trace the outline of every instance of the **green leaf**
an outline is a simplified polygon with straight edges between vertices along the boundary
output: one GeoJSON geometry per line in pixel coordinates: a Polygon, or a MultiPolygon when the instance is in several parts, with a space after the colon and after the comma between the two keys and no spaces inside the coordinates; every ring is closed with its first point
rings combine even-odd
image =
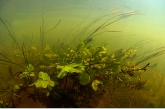
{"type": "Polygon", "coordinates": [[[21,72],[23,73],[18,76],[21,78],[22,78],[30,76],[34,76],[35,75],[34,72],[30,72],[24,71],[26,72],[21,72]]]}
{"type": "Polygon", "coordinates": [[[102,84],[102,82],[98,80],[94,80],[92,83],[92,87],[95,92],[98,88],[98,85],[101,84],[102,84]]]}
{"type": "Polygon", "coordinates": [[[95,73],[96,71],[91,69],[87,70],[89,71],[90,78],[92,81],[95,77],[95,73]]]}
{"type": "Polygon", "coordinates": [[[30,72],[30,76],[35,76],[34,72],[30,72]]]}
{"type": "Polygon", "coordinates": [[[46,88],[47,86],[47,82],[42,80],[38,80],[33,84],[31,85],[34,85],[38,88],[43,87],[41,88],[46,88]]]}
{"type": "Polygon", "coordinates": [[[37,81],[30,85],[30,86],[34,85],[38,88],[40,88],[40,87],[45,89],[45,88],[49,87],[47,86],[54,87],[55,86],[55,82],[51,80],[50,79],[49,75],[46,73],[41,71],[41,73],[40,71],[38,77],[39,75],[39,77],[37,81]]]}
{"type": "Polygon", "coordinates": [[[36,84],[34,85],[38,88],[42,86],[40,81],[39,80],[35,82],[36,83],[32,84],[32,85],[36,84]]]}
{"type": "Polygon", "coordinates": [[[22,72],[19,76],[20,78],[27,77],[27,75],[30,73],[28,72],[22,72]]]}
{"type": "Polygon", "coordinates": [[[39,71],[39,79],[46,80],[48,80],[49,82],[50,78],[48,74],[41,71],[40,73],[39,71]]]}
{"type": "Polygon", "coordinates": [[[47,88],[49,92],[50,90],[51,92],[52,88],[49,84],[47,88]]]}
{"type": "Polygon", "coordinates": [[[55,85],[55,82],[53,81],[49,81],[49,85],[52,87],[56,86],[55,85]]]}
{"type": "Polygon", "coordinates": [[[62,67],[62,69],[58,75],[56,76],[61,79],[65,77],[68,73],[81,73],[85,71],[84,67],[86,67],[81,63],[79,64],[73,63],[62,67]]]}
{"type": "Polygon", "coordinates": [[[79,78],[79,83],[82,85],[87,85],[90,81],[90,77],[88,73],[82,73],[79,78]]]}
{"type": "Polygon", "coordinates": [[[13,86],[15,87],[14,88],[17,90],[21,89],[19,88],[21,87],[17,84],[13,86]]]}
{"type": "Polygon", "coordinates": [[[58,75],[56,76],[61,79],[65,77],[65,76],[69,73],[64,70],[66,69],[62,69],[58,75]]]}
{"type": "Polygon", "coordinates": [[[28,64],[25,71],[32,72],[34,69],[35,68],[31,65],[33,64],[28,64]]]}
{"type": "Polygon", "coordinates": [[[47,87],[49,83],[48,81],[42,81],[42,85],[41,83],[42,87],[43,88],[47,88],[47,87]]]}
{"type": "Polygon", "coordinates": [[[46,94],[47,98],[48,97],[50,93],[48,91],[46,94]]]}
{"type": "Polygon", "coordinates": [[[90,49],[84,48],[83,48],[80,53],[81,53],[81,57],[85,57],[84,58],[87,56],[91,56],[91,54],[89,50],[90,49]]]}
{"type": "Polygon", "coordinates": [[[18,76],[21,78],[25,78],[23,77],[27,78],[29,76],[35,76],[34,72],[31,72],[35,69],[34,68],[31,64],[28,64],[25,70],[25,72],[23,72],[18,76]]]}

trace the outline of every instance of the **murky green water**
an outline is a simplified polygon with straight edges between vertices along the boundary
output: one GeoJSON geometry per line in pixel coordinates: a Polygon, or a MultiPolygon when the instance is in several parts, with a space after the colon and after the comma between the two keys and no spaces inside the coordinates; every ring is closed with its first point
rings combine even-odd
{"type": "MultiPolygon", "coordinates": [[[[140,74],[143,79],[147,81],[142,90],[130,90],[131,85],[127,88],[123,89],[123,83],[118,86],[109,80],[103,89],[105,91],[101,98],[98,92],[96,92],[97,98],[91,97],[89,101],[82,103],[80,95],[80,103],[75,103],[79,107],[159,107],[165,107],[164,100],[165,102],[164,95],[165,97],[164,88],[165,84],[164,79],[165,74],[164,73],[165,69],[164,66],[165,60],[164,56],[165,24],[164,20],[165,14],[165,1],[163,0],[105,0],[0,0],[0,16],[1,20],[0,25],[0,63],[1,83],[3,84],[1,88],[2,92],[6,89],[10,96],[4,96],[4,93],[1,93],[0,98],[11,106],[11,101],[10,99],[18,101],[14,94],[15,92],[21,97],[24,93],[22,92],[18,93],[13,91],[13,85],[9,88],[8,84],[16,84],[22,84],[17,72],[23,72],[26,65],[31,64],[35,67],[35,74],[38,75],[36,72],[43,70],[50,75],[55,72],[60,72],[60,70],[53,67],[59,65],[73,67],[71,63],[82,63],[85,67],[85,72],[94,72],[90,70],[96,67],[97,71],[109,73],[115,72],[112,67],[114,63],[109,64],[107,60],[105,65],[112,70],[108,70],[102,66],[93,67],[92,65],[99,63],[101,59],[97,60],[97,56],[93,58],[83,58],[92,53],[92,51],[88,52],[94,44],[96,48],[101,46],[103,50],[104,48],[101,43],[107,43],[105,50],[95,52],[92,56],[96,55],[98,53],[108,51],[108,56],[117,55],[119,55],[114,52],[119,49],[129,50],[132,49],[136,49],[138,58],[129,58],[129,61],[123,57],[119,62],[119,57],[111,58],[110,62],[117,61],[116,65],[120,65],[118,69],[123,69],[119,71],[116,70],[117,73],[124,72],[126,68],[122,66],[131,66],[131,72],[142,68],[149,63],[146,70],[142,69],[140,74]],[[84,41],[88,36],[92,36],[92,44],[86,48],[79,43],[84,41]],[[73,52],[80,53],[82,60],[78,60],[74,59],[73,52]],[[139,61],[144,59],[144,62],[139,63],[134,70],[132,67],[139,61]],[[41,38],[43,34],[44,37],[43,50],[41,44],[41,38]],[[54,66],[46,70],[40,67],[42,66],[49,66],[54,66]],[[14,78],[9,77],[11,72],[14,74],[14,78]],[[46,55],[47,57],[43,59],[42,55],[46,55]],[[14,36],[15,41],[14,42],[11,36],[14,36]],[[78,49],[83,49],[84,51],[78,51],[78,49]],[[92,59],[98,61],[93,63],[92,59]],[[137,96],[131,94],[136,92],[137,96]],[[140,100],[146,103],[137,102],[140,100]],[[60,55],[59,57],[54,55],[60,55]],[[125,93],[122,92],[124,89],[125,93]],[[105,102],[103,97],[105,97],[105,102]]],[[[104,78],[99,75],[99,77],[90,75],[90,80],[89,84],[91,84],[93,80],[104,78]]],[[[17,104],[15,103],[16,107],[29,107],[22,102],[17,104]]],[[[122,78],[117,74],[118,81],[125,81],[126,77],[122,78]]],[[[80,90],[86,91],[75,85],[73,89],[77,91],[80,90]]],[[[53,106],[55,107],[61,107],[68,101],[60,101],[62,106],[53,106]]],[[[33,95],[39,97],[30,91],[34,89],[26,89],[33,95]]],[[[133,79],[141,81],[142,80],[138,76],[133,79]]],[[[66,72],[79,72],[72,69],[66,72]]],[[[76,96],[67,95],[68,99],[76,96]]],[[[69,107],[74,107],[74,103],[68,106],[69,107]]],[[[76,64],[78,68],[82,70],[80,66],[76,64]]],[[[33,80],[33,81],[37,80],[37,75],[33,80]]],[[[72,86],[72,80],[68,80],[72,86]]],[[[34,107],[42,107],[41,105],[37,105],[34,107]]],[[[43,106],[48,108],[48,104],[43,106]]],[[[128,74],[131,78],[132,74],[128,74]]],[[[63,81],[61,84],[65,86],[63,81]]],[[[27,104],[31,102],[28,100],[27,104]]],[[[128,73],[129,69],[125,72],[128,73]]],[[[98,54],[102,56],[104,54],[98,54]]],[[[86,90],[90,92],[88,88],[86,90]]],[[[45,100],[47,98],[41,98],[45,100]]]]}

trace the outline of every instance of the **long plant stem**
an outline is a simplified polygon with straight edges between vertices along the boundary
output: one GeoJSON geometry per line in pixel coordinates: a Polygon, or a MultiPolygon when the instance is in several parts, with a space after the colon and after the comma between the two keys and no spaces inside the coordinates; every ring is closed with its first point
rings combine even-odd
{"type": "Polygon", "coordinates": [[[41,46],[42,54],[44,50],[44,18],[43,17],[44,13],[43,12],[42,19],[42,23],[40,27],[40,36],[41,46]]]}
{"type": "Polygon", "coordinates": [[[27,66],[29,64],[27,59],[26,50],[24,43],[23,43],[22,47],[22,51],[24,59],[25,65],[27,66]]]}
{"type": "Polygon", "coordinates": [[[22,67],[22,66],[18,64],[13,62],[3,54],[1,52],[0,55],[1,55],[6,59],[8,60],[6,60],[0,59],[0,61],[5,62],[16,65],[22,67]]]}
{"type": "Polygon", "coordinates": [[[134,65],[137,65],[152,58],[156,57],[160,55],[165,54],[165,49],[160,51],[159,51],[150,55],[145,57],[139,61],[135,63],[137,64],[134,65]]]}
{"type": "Polygon", "coordinates": [[[20,66],[22,65],[9,61],[5,61],[7,60],[0,59],[0,61],[12,64],[19,66],[23,68],[23,66],[20,66]]]}
{"type": "Polygon", "coordinates": [[[40,27],[40,39],[41,43],[42,55],[43,55],[44,50],[45,42],[44,42],[46,34],[57,27],[60,23],[62,19],[63,18],[60,19],[54,27],[45,32],[44,23],[44,16],[43,18],[44,14],[43,12],[42,17],[42,23],[40,27]]]}
{"type": "Polygon", "coordinates": [[[54,29],[58,26],[62,19],[62,17],[53,28],[45,32],[44,35],[54,29]]]}
{"type": "Polygon", "coordinates": [[[13,31],[9,23],[6,21],[7,23],[10,27],[12,31],[13,32],[11,32],[5,22],[0,18],[0,21],[3,23],[7,30],[10,36],[13,40],[17,46],[19,48],[20,48],[19,44],[17,42],[13,31]]]}
{"type": "Polygon", "coordinates": [[[107,20],[97,28],[84,40],[85,43],[89,41],[87,40],[89,40],[95,36],[97,35],[93,35],[96,33],[100,30],[118,21],[125,18],[129,17],[129,16],[138,14],[140,13],[136,13],[139,11],[133,11],[135,12],[126,13],[128,14],[124,13],[126,14],[121,14],[108,19],[109,20],[107,20]],[[107,22],[114,18],[116,17],[120,17],[119,18],[109,23],[107,22]]]}

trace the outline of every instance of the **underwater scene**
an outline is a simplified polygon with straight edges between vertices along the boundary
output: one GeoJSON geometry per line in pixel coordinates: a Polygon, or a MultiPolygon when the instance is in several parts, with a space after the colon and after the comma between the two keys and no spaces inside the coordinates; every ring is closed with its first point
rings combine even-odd
{"type": "Polygon", "coordinates": [[[165,21],[165,0],[0,0],[0,85],[0,107],[25,108],[47,108],[51,107],[58,108],[152,108],[165,107],[165,21]]]}

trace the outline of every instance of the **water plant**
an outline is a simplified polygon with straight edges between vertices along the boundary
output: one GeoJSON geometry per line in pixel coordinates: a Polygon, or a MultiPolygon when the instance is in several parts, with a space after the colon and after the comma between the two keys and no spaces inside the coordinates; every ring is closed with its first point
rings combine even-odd
{"type": "Polygon", "coordinates": [[[32,77],[35,76],[35,73],[33,72],[34,68],[31,64],[29,64],[25,67],[25,71],[20,74],[19,77],[24,79],[24,82],[28,83],[27,82],[31,83],[32,81],[32,77]]]}
{"type": "Polygon", "coordinates": [[[29,85],[31,86],[35,85],[36,88],[41,88],[49,90],[48,91],[46,95],[47,96],[49,96],[49,91],[53,90],[52,89],[52,87],[54,87],[56,83],[54,81],[50,80],[50,79],[49,75],[45,72],[41,72],[43,71],[39,72],[38,76],[38,80],[36,80],[33,84],[29,85]]]}
{"type": "Polygon", "coordinates": [[[96,91],[98,89],[98,85],[103,83],[98,80],[94,80],[92,83],[92,88],[96,91]]]}
{"type": "MultiPolygon", "coordinates": [[[[74,101],[73,105],[74,104],[85,101],[90,100],[90,93],[94,94],[98,92],[104,91],[105,87],[111,83],[115,84],[114,85],[114,91],[117,86],[123,85],[127,88],[131,90],[143,90],[144,87],[147,81],[141,78],[142,72],[146,72],[150,64],[150,62],[142,66],[137,66],[141,63],[148,61],[148,60],[163,54],[165,50],[161,50],[147,56],[143,57],[137,54],[138,49],[147,42],[140,41],[127,49],[126,50],[122,48],[112,52],[108,52],[107,47],[107,42],[100,45],[96,45],[92,42],[94,37],[107,32],[122,32],[120,31],[104,31],[103,29],[112,24],[125,18],[135,15],[140,14],[138,11],[134,11],[127,14],[121,14],[108,19],[102,23],[97,27],[89,34],[84,38],[77,36],[82,36],[87,33],[88,29],[99,21],[108,16],[109,15],[105,15],[97,18],[88,25],[73,38],[73,41],[77,41],[76,46],[70,46],[64,43],[61,43],[58,39],[58,43],[53,45],[46,44],[44,40],[47,33],[56,28],[61,21],[61,19],[55,26],[55,27],[45,32],[44,23],[44,19],[42,15],[42,24],[40,27],[40,38],[41,50],[34,45],[32,46],[25,46],[24,42],[22,45],[22,49],[19,49],[22,54],[23,60],[25,65],[25,69],[19,73],[19,79],[23,79],[25,83],[15,84],[13,87],[14,92],[18,92],[18,97],[23,88],[28,89],[28,88],[33,89],[38,91],[46,91],[46,96],[51,98],[51,95],[56,96],[58,95],[58,100],[64,96],[68,98],[68,101],[74,101]],[[28,64],[33,61],[35,63],[28,64]],[[137,58],[138,60],[140,56],[140,60],[136,61],[137,58]],[[35,71],[33,70],[35,66],[35,71]],[[36,74],[38,76],[36,79],[36,74]],[[38,90],[37,89],[42,89],[38,90]]],[[[0,20],[5,26],[14,42],[18,45],[15,38],[14,33],[9,30],[5,22],[1,18],[0,20]]],[[[10,60],[10,59],[1,53],[0,54],[4,59],[0,59],[0,61],[6,62],[12,64],[19,65],[10,60]]],[[[29,93],[36,97],[39,92],[29,93]]],[[[17,77],[14,74],[13,78],[17,77]]],[[[14,95],[16,93],[10,92],[14,95]]],[[[45,96],[41,94],[38,96],[45,96]]],[[[6,88],[8,92],[9,90],[6,88]]]]}

